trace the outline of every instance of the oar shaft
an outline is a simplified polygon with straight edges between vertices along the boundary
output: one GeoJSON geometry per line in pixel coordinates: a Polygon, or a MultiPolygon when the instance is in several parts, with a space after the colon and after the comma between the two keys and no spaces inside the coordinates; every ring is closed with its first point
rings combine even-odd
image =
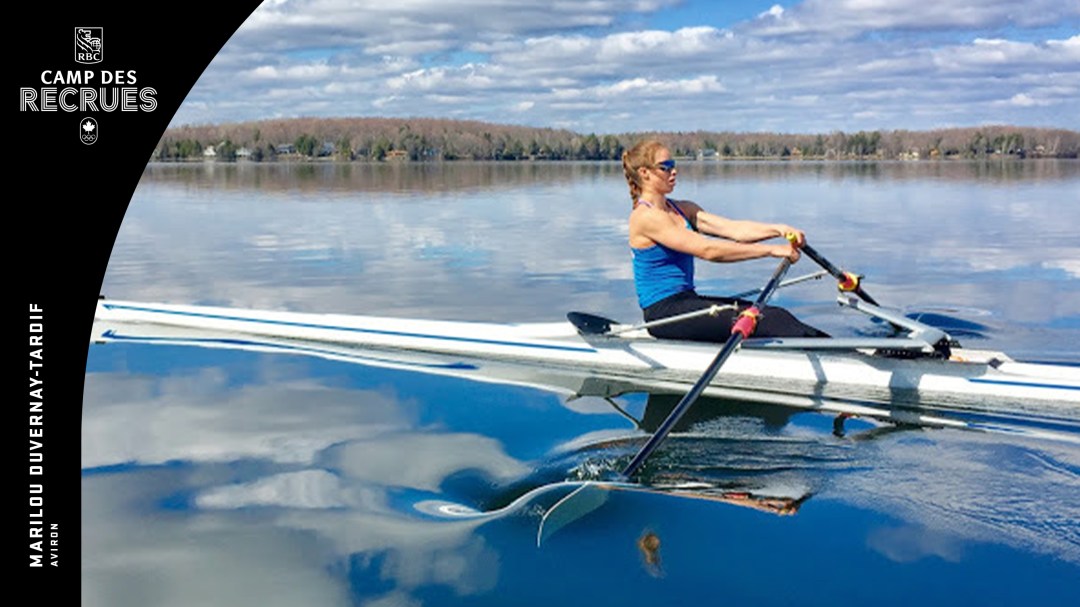
{"type": "Polygon", "coordinates": [[[843,290],[849,290],[868,303],[875,305],[880,305],[858,285],[858,278],[850,273],[844,271],[833,264],[806,242],[800,247],[801,251],[817,263],[839,281],[843,284],[848,281],[855,281],[855,287],[843,290]]]}
{"type": "Polygon", "coordinates": [[[631,326],[609,331],[612,335],[638,330],[651,328],[679,322],[690,319],[708,315],[714,315],[724,310],[738,308],[734,303],[729,305],[714,305],[698,310],[663,318],[653,321],[638,324],[631,326]]]}
{"type": "Polygon", "coordinates": [[[821,266],[833,276],[839,278],[843,277],[844,272],[826,259],[810,245],[808,243],[804,243],[800,249],[802,253],[804,253],[821,266]]]}
{"type": "Polygon", "coordinates": [[[725,362],[745,338],[752,334],[756,324],[756,316],[768,300],[778,288],[791,263],[790,259],[785,258],[777,268],[769,282],[762,290],[748,315],[741,316],[728,340],[700,378],[661,424],[650,439],[639,451],[623,471],[622,476],[628,478],[634,475],[665,438],[711,382],[725,362]]]}
{"type": "MultiPolygon", "coordinates": [[[[779,284],[778,288],[783,288],[803,282],[815,279],[819,279],[830,272],[823,270],[783,281],[779,284]]],[[[759,294],[763,289],[759,288],[732,295],[729,297],[736,299],[744,298],[759,294]]]]}
{"type": "Polygon", "coordinates": [[[622,476],[628,478],[633,476],[666,437],[693,403],[697,400],[724,363],[740,344],[743,338],[741,333],[733,333],[731,337],[700,379],[680,401],[668,416],[657,429],[647,443],[643,446],[624,470],[622,476]]]}

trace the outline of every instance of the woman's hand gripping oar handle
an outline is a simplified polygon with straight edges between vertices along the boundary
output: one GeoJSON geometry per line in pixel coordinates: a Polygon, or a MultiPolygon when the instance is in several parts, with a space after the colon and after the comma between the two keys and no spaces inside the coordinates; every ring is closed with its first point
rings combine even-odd
{"type": "Polygon", "coordinates": [[[842,270],[834,265],[826,259],[811,246],[804,242],[800,249],[807,255],[838,280],[838,287],[840,291],[853,293],[859,297],[864,301],[873,305],[879,305],[872,297],[863,290],[860,283],[861,276],[842,270]]]}

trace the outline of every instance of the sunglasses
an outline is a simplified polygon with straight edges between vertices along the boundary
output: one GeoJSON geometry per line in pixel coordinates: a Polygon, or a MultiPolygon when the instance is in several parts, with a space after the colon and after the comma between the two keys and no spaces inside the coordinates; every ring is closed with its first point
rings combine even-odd
{"type": "Polygon", "coordinates": [[[664,161],[657,163],[654,167],[666,173],[670,173],[676,168],[676,163],[674,159],[669,159],[664,161]]]}

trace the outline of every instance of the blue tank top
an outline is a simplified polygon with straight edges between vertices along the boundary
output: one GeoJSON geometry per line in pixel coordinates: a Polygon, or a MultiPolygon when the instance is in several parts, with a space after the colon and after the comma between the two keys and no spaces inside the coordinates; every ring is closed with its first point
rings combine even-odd
{"type": "MultiPolygon", "coordinates": [[[[665,298],[675,294],[694,289],[694,256],[674,250],[658,243],[648,248],[638,249],[631,247],[635,285],[639,306],[644,309],[665,298]]],[[[669,202],[684,219],[688,229],[694,229],[689,220],[676,205],[669,202]]]]}

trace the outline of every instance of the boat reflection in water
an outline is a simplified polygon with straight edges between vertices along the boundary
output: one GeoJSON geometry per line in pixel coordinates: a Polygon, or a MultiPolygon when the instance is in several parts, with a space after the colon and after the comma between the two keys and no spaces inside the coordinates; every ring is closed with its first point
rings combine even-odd
{"type": "MultiPolygon", "coordinates": [[[[702,396],[674,427],[666,448],[657,453],[640,472],[633,487],[659,490],[683,497],[695,497],[745,505],[781,514],[792,514],[814,492],[805,478],[795,478],[804,470],[820,471],[851,467],[850,444],[903,430],[940,427],[999,431],[1011,434],[1029,434],[1080,444],[1080,440],[1074,432],[1012,425],[1013,420],[970,419],[961,414],[920,415],[921,426],[896,423],[892,412],[859,405],[868,416],[853,422],[850,414],[824,408],[814,429],[829,425],[832,436],[845,441],[823,440],[823,432],[791,433],[792,420],[814,406],[794,408],[702,396]],[[849,424],[858,424],[856,432],[849,432],[849,424]]],[[[541,464],[525,483],[485,501],[484,506],[494,511],[526,493],[528,484],[603,480],[613,477],[669,414],[683,396],[682,386],[638,381],[625,375],[607,376],[594,371],[403,350],[382,349],[293,338],[279,339],[233,331],[142,322],[98,321],[94,324],[93,342],[189,346],[298,354],[370,366],[458,378],[477,382],[526,387],[561,395],[567,408],[582,413],[617,413],[632,423],[634,429],[608,429],[579,436],[553,450],[551,461],[541,464]],[[642,414],[635,418],[618,400],[633,401],[642,414]]]]}
{"type": "MultiPolygon", "coordinates": [[[[763,404],[701,398],[631,482],[612,481],[683,395],[679,391],[571,370],[402,352],[365,350],[154,325],[96,324],[87,389],[84,417],[84,488],[87,555],[84,571],[84,595],[104,596],[143,575],[170,578],[175,600],[208,605],[200,588],[229,589],[240,580],[277,575],[297,580],[295,602],[347,593],[355,605],[382,597],[390,604],[490,604],[525,584],[535,596],[519,604],[547,605],[570,594],[603,602],[617,581],[626,600],[651,591],[646,581],[662,577],[680,586],[681,597],[700,602],[716,598],[702,579],[717,580],[739,597],[759,596],[755,585],[769,584],[755,564],[827,542],[833,557],[860,563],[857,587],[863,595],[926,559],[943,559],[951,576],[980,589],[987,576],[985,553],[1039,574],[1045,599],[1064,595],[1080,562],[1079,454],[1076,429],[1057,428],[1062,442],[1026,434],[1022,425],[997,434],[957,416],[941,424],[911,426],[763,404]],[[194,565],[156,569],[151,558],[171,546],[170,561],[194,565]],[[644,576],[595,568],[626,561],[644,576]],[[291,374],[283,381],[264,369],[284,361],[291,374]],[[527,579],[560,579],[559,585],[525,583],[527,579]],[[197,563],[201,584],[189,583],[197,563]],[[578,580],[567,571],[594,571],[578,580]],[[156,357],[163,369],[146,371],[156,357]]],[[[800,602],[813,585],[769,588],[775,604],[800,602]]],[[[808,577],[835,573],[834,565],[809,559],[799,566],[808,577]]],[[[973,594],[989,600],[1000,584],[973,594]]],[[[901,592],[892,605],[916,599],[901,592]]]]}
{"type": "MultiPolygon", "coordinates": [[[[475,504],[453,504],[424,500],[417,507],[427,514],[467,517],[498,513],[520,506],[520,499],[544,488],[609,480],[627,462],[683,396],[674,388],[634,382],[626,377],[611,378],[587,371],[405,351],[381,350],[292,339],[254,338],[236,332],[148,323],[98,322],[94,325],[94,342],[168,346],[182,346],[295,354],[481,382],[534,388],[563,396],[565,407],[582,414],[617,413],[629,421],[632,427],[609,428],[576,436],[555,449],[528,474],[487,493],[473,492],[475,504]],[[641,413],[635,418],[620,401],[631,403],[641,413]]],[[[822,440],[821,432],[793,436],[787,431],[793,418],[803,410],[702,396],[675,427],[667,442],[631,482],[602,483],[606,490],[661,492],[668,495],[743,506],[780,515],[794,514],[813,493],[813,475],[852,466],[850,449],[843,443],[822,440]]],[[[897,429],[894,424],[866,423],[862,433],[849,438],[856,440],[897,429]]],[[[834,436],[844,435],[834,427],[834,436]]]]}

